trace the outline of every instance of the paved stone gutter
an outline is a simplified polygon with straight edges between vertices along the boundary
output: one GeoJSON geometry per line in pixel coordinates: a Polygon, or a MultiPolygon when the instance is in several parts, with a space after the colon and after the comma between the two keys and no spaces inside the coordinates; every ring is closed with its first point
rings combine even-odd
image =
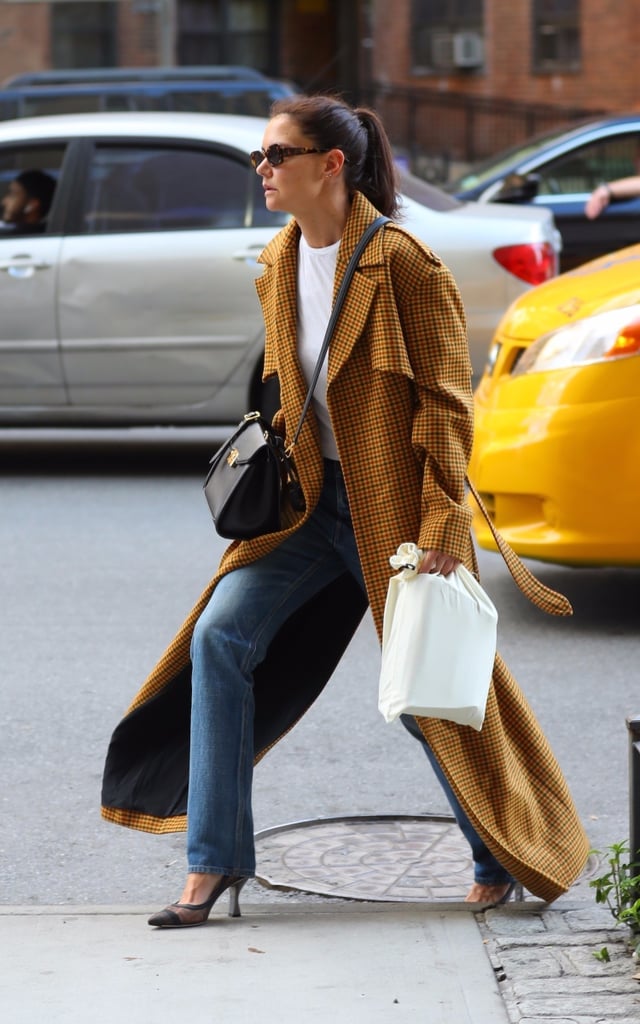
{"type": "Polygon", "coordinates": [[[522,903],[512,909],[502,908],[478,914],[478,923],[512,1024],[640,1024],[640,981],[633,976],[640,973],[640,965],[631,956],[626,944],[629,934],[626,928],[611,928],[612,918],[604,907],[579,905],[553,906],[543,910],[528,909],[522,903]],[[609,952],[611,962],[603,962],[593,957],[605,945],[609,952]]]}

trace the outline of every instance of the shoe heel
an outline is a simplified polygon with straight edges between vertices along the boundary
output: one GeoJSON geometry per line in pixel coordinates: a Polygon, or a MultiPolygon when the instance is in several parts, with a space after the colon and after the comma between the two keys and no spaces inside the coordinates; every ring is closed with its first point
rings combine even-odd
{"type": "Polygon", "coordinates": [[[240,879],[229,888],[229,905],[228,916],[236,918],[241,916],[239,901],[239,895],[242,888],[248,879],[245,877],[240,879]]]}

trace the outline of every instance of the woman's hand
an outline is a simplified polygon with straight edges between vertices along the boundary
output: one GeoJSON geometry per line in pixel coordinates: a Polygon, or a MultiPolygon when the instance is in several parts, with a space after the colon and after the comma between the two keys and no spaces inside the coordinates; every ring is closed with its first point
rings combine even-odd
{"type": "Polygon", "coordinates": [[[461,564],[461,560],[442,552],[434,550],[425,550],[418,572],[422,573],[441,574],[445,576],[449,574],[453,571],[461,564]]]}

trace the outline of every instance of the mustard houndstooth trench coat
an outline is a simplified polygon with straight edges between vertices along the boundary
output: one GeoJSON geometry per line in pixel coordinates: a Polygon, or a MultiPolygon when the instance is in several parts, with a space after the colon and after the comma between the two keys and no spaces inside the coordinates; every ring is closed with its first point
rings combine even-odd
{"type": "MultiPolygon", "coordinates": [[[[368,244],[352,283],[330,346],[327,398],[342,464],[370,607],[380,636],[389,573],[389,557],[405,540],[446,552],[476,568],[470,529],[471,512],[465,501],[464,478],[472,441],[472,403],[464,315],[452,276],[438,258],[402,228],[388,223],[368,244]]],[[[469,818],[497,859],[535,895],[551,901],[567,889],[585,865],[589,845],[559,767],[523,694],[498,655],[482,732],[437,719],[417,720],[469,818]]],[[[114,823],[153,832],[179,831],[186,827],[190,694],[190,643],[193,627],[220,576],[269,552],[313,511],[322,487],[323,467],[315,418],[308,414],[294,455],[306,501],[306,513],[290,513],[283,532],[229,545],[216,575],[138,694],[111,740],[103,779],[103,816],[114,823]]],[[[302,609],[286,624],[255,674],[255,751],[257,761],[299,719],[327,682],[367,607],[359,586],[346,574],[302,609]]],[[[291,221],[261,254],[266,269],[256,283],[266,325],[265,377],[279,374],[282,409],[275,421],[283,431],[295,429],[307,389],[296,355],[296,268],[299,228],[291,221]]],[[[362,195],[356,194],[338,254],[336,285],[365,226],[378,214],[362,195]]],[[[376,700],[374,679],[367,700],[376,700]]]]}

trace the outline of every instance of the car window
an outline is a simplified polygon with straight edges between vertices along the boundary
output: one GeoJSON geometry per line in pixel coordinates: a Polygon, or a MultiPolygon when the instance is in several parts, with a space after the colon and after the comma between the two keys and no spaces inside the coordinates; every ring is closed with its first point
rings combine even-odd
{"type": "Polygon", "coordinates": [[[251,170],[248,163],[211,150],[184,147],[99,144],[95,148],[89,170],[84,202],[84,224],[86,233],[106,233],[128,231],[160,231],[241,227],[246,225],[249,203],[251,170]]]}
{"type": "Polygon", "coordinates": [[[216,89],[208,89],[198,88],[186,89],[182,87],[167,90],[166,99],[167,108],[175,111],[234,114],[262,117],[268,117],[273,103],[278,99],[288,95],[289,90],[282,86],[267,83],[250,88],[234,84],[216,89]]]}
{"type": "Polygon", "coordinates": [[[460,192],[479,186],[492,180],[502,172],[510,169],[526,160],[533,155],[542,147],[552,143],[562,136],[566,134],[566,126],[546,133],[533,136],[522,143],[505,149],[496,154],[477,162],[464,174],[448,183],[446,187],[447,191],[460,192]]]}
{"type": "Polygon", "coordinates": [[[640,133],[636,132],[601,139],[579,148],[540,167],[536,172],[540,178],[538,194],[560,194],[589,193],[601,183],[640,173],[640,133]]]}
{"type": "Polygon", "coordinates": [[[49,95],[45,92],[39,93],[37,90],[35,94],[19,96],[17,101],[19,105],[19,117],[47,116],[74,113],[94,113],[102,109],[100,96],[89,94],[58,94],[49,95]]]}
{"type": "MultiPolygon", "coordinates": [[[[55,199],[55,192],[66,149],[65,143],[49,143],[41,145],[0,146],[0,200],[8,193],[11,182],[26,172],[36,172],[46,176],[53,185],[52,194],[47,194],[47,216],[55,199]]],[[[0,239],[4,232],[10,231],[14,234],[34,234],[34,225],[6,224],[0,219],[0,239]]],[[[39,226],[39,230],[46,231],[46,217],[39,226]]],[[[0,218],[2,212],[0,206],[0,218]]]]}
{"type": "Polygon", "coordinates": [[[12,95],[3,95],[0,91],[0,120],[5,120],[15,118],[20,116],[19,99],[12,95]]]}

